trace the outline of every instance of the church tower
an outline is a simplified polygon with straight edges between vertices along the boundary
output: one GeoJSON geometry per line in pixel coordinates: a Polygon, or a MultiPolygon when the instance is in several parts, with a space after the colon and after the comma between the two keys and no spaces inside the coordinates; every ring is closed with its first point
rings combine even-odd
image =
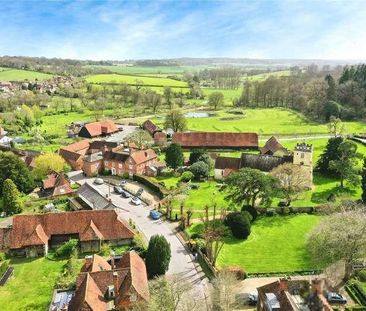
{"type": "Polygon", "coordinates": [[[302,143],[298,143],[295,148],[294,150],[293,159],[293,164],[295,165],[299,165],[307,174],[309,182],[309,187],[311,188],[313,184],[313,165],[312,161],[313,149],[311,144],[302,143]]]}

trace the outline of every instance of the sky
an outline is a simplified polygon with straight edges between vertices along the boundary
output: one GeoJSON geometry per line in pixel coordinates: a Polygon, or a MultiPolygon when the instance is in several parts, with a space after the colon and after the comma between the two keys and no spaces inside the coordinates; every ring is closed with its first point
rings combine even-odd
{"type": "Polygon", "coordinates": [[[366,0],[313,1],[309,0],[286,0],[198,1],[137,1],[43,1],[39,0],[11,1],[2,0],[0,4],[0,55],[18,55],[100,60],[153,59],[189,57],[221,57],[289,59],[332,59],[357,60],[366,58],[366,0]]]}

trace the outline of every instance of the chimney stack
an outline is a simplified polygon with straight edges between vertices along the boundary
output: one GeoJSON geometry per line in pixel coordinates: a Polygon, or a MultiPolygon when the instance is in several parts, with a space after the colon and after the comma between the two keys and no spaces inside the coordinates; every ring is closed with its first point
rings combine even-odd
{"type": "Polygon", "coordinates": [[[279,290],[280,292],[287,291],[288,291],[288,280],[285,276],[283,279],[282,277],[279,281],[279,290]]]}
{"type": "Polygon", "coordinates": [[[118,282],[118,274],[117,272],[113,272],[113,281],[115,293],[116,298],[117,297],[119,293],[118,282]]]}
{"type": "Polygon", "coordinates": [[[85,256],[85,265],[89,266],[90,265],[92,264],[93,256],[89,255],[85,256]]]}
{"type": "Polygon", "coordinates": [[[321,294],[322,292],[322,280],[316,278],[311,281],[311,288],[313,293],[316,294],[321,294]]]}

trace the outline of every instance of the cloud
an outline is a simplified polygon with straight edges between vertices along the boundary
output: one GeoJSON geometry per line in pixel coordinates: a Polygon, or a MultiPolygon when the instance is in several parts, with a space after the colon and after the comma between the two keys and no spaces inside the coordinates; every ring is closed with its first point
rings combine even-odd
{"type": "Polygon", "coordinates": [[[24,55],[89,59],[170,58],[187,56],[196,57],[221,56],[260,58],[307,58],[358,59],[365,58],[366,43],[363,39],[366,32],[366,12],[363,1],[290,1],[259,0],[257,1],[219,1],[215,2],[203,1],[135,1],[119,2],[113,1],[37,2],[19,1],[15,3],[5,2],[0,13],[0,54],[24,55]]]}

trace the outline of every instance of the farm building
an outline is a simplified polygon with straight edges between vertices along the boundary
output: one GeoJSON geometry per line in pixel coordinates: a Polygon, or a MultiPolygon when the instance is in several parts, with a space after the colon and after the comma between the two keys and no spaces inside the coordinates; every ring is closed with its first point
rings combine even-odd
{"type": "Polygon", "coordinates": [[[86,181],[77,191],[77,197],[71,200],[71,206],[75,209],[91,209],[89,210],[113,209],[117,207],[108,199],[95,188],[86,181]]]}
{"type": "Polygon", "coordinates": [[[172,142],[181,145],[185,149],[197,148],[218,149],[258,149],[258,135],[255,133],[213,132],[178,132],[173,134],[172,142]]]}
{"type": "Polygon", "coordinates": [[[162,130],[150,120],[146,120],[142,125],[142,129],[143,129],[149,133],[153,138],[154,136],[154,134],[158,132],[161,132],[162,130]]]}
{"type": "Polygon", "coordinates": [[[267,155],[282,156],[289,155],[289,151],[279,143],[279,142],[273,135],[265,144],[264,146],[259,148],[262,155],[267,155]]]}
{"type": "Polygon", "coordinates": [[[124,253],[121,259],[113,257],[109,263],[104,258],[97,255],[85,257],[85,262],[76,280],[76,289],[73,297],[70,302],[68,310],[71,311],[106,310],[126,310],[131,308],[134,304],[149,301],[149,292],[146,268],[144,261],[137,253],[132,251],[124,253]]]}
{"type": "Polygon", "coordinates": [[[134,233],[127,223],[119,217],[115,210],[112,209],[108,210],[99,210],[70,212],[22,215],[17,215],[13,217],[11,228],[6,231],[3,235],[2,243],[9,243],[6,245],[2,245],[2,249],[9,249],[11,254],[17,256],[35,257],[46,255],[49,248],[55,248],[72,238],[78,239],[80,243],[80,248],[82,252],[95,252],[99,251],[102,243],[106,242],[112,245],[121,245],[130,243],[133,238],[134,233]]]}
{"type": "Polygon", "coordinates": [[[89,138],[93,138],[101,136],[107,136],[117,132],[120,131],[120,130],[114,122],[110,120],[106,120],[104,121],[94,122],[85,124],[80,130],[78,134],[79,137],[89,138]]]}

